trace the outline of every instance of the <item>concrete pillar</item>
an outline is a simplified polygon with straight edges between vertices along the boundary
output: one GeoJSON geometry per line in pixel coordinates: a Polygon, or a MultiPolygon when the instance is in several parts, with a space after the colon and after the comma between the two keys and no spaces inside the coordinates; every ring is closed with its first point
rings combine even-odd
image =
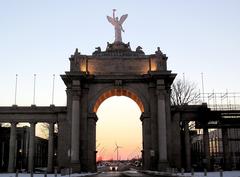
{"type": "Polygon", "coordinates": [[[35,123],[31,122],[30,125],[30,138],[29,147],[28,162],[28,170],[29,172],[34,171],[34,157],[35,141],[35,123]]]}
{"type": "Polygon", "coordinates": [[[228,135],[228,129],[226,128],[222,128],[222,139],[223,149],[224,165],[224,170],[231,170],[231,159],[230,161],[231,155],[229,151],[228,135]]]}
{"type": "Polygon", "coordinates": [[[162,162],[166,162],[167,160],[167,149],[166,132],[166,119],[165,104],[164,95],[158,95],[158,134],[159,142],[159,161],[162,162]]]}
{"type": "Polygon", "coordinates": [[[72,93],[70,88],[67,88],[66,92],[67,96],[67,110],[68,108],[67,114],[58,114],[58,120],[63,120],[58,122],[58,130],[57,151],[57,160],[56,158],[59,167],[70,167],[71,163],[70,164],[71,160],[71,113],[72,97],[72,93]]]}
{"type": "MultiPolygon", "coordinates": [[[[146,135],[148,135],[148,137],[144,138],[146,147],[143,152],[144,156],[150,159],[146,159],[146,164],[145,162],[146,168],[146,169],[157,170],[158,168],[158,130],[157,104],[156,85],[154,82],[150,82],[148,86],[149,95],[149,118],[146,118],[143,122],[144,129],[146,130],[145,136],[146,135]]],[[[144,114],[144,118],[146,114],[148,114],[146,111],[144,114]]]]}
{"type": "Polygon", "coordinates": [[[205,158],[204,160],[205,168],[207,168],[209,171],[210,167],[210,155],[209,140],[209,134],[208,129],[209,128],[205,127],[203,129],[203,142],[204,148],[205,158]]]}
{"type": "Polygon", "coordinates": [[[79,163],[79,131],[79,117],[80,119],[79,108],[80,108],[79,101],[76,97],[73,97],[72,106],[72,123],[71,140],[71,162],[75,163],[79,163]]]}
{"type": "Polygon", "coordinates": [[[158,127],[158,137],[159,153],[159,157],[158,170],[166,170],[167,166],[168,168],[167,150],[167,139],[166,120],[166,110],[165,99],[166,93],[165,89],[164,82],[163,80],[158,80],[157,83],[157,103],[158,127]]]}
{"type": "MultiPolygon", "coordinates": [[[[71,163],[70,164],[71,152],[71,133],[70,128],[71,130],[71,123],[70,125],[69,121],[59,121],[58,124],[58,132],[57,149],[57,159],[58,167],[70,167],[71,163]]],[[[63,120],[67,117],[64,117],[64,118],[60,120],[63,120]]],[[[69,112],[68,114],[70,114],[69,112]]]]}
{"type": "Polygon", "coordinates": [[[143,158],[143,169],[146,170],[152,169],[154,165],[153,165],[156,153],[155,152],[152,148],[151,150],[151,120],[148,114],[146,113],[142,113],[141,117],[142,125],[143,143],[142,160],[143,158]]]}
{"type": "MultiPolygon", "coordinates": [[[[171,129],[172,130],[174,126],[171,119],[171,101],[170,94],[171,96],[170,86],[166,87],[166,95],[165,99],[166,111],[166,128],[167,144],[167,157],[169,165],[172,164],[170,165],[175,164],[172,162],[176,160],[173,160],[172,155],[173,150],[172,141],[172,133],[171,129]]],[[[175,130],[176,132],[176,129],[175,130]]]]}
{"type": "Polygon", "coordinates": [[[185,148],[185,153],[186,157],[185,155],[186,161],[186,170],[189,171],[191,170],[191,146],[190,142],[189,129],[189,124],[188,124],[189,122],[187,121],[185,122],[184,123],[184,132],[185,148]]]}
{"type": "Polygon", "coordinates": [[[49,132],[48,147],[48,158],[47,171],[49,172],[53,172],[53,157],[54,141],[54,123],[49,123],[49,132]]]}
{"type": "Polygon", "coordinates": [[[88,167],[87,171],[94,172],[98,171],[97,170],[96,165],[96,122],[98,119],[96,114],[94,113],[88,115],[87,123],[88,127],[88,131],[87,135],[88,139],[88,167]]]}
{"type": "Polygon", "coordinates": [[[73,170],[73,172],[80,172],[80,152],[79,154],[80,146],[80,82],[78,81],[74,81],[73,84],[74,90],[72,90],[72,107],[71,114],[72,112],[71,123],[71,166],[73,170]]]}
{"type": "Polygon", "coordinates": [[[181,138],[180,139],[181,135],[180,123],[181,117],[180,112],[172,112],[172,116],[171,129],[172,133],[171,134],[171,142],[172,150],[171,157],[172,155],[171,165],[176,167],[177,168],[181,169],[183,167],[181,161],[182,163],[182,154],[181,149],[182,145],[181,138]]]}
{"type": "Polygon", "coordinates": [[[16,123],[11,123],[10,135],[9,150],[9,155],[8,168],[8,172],[10,173],[14,172],[15,168],[16,158],[15,154],[16,155],[15,151],[16,153],[16,123]]]}
{"type": "MultiPolygon", "coordinates": [[[[91,144],[95,144],[95,139],[96,134],[94,133],[96,130],[94,121],[89,121],[93,124],[92,126],[93,128],[88,129],[89,124],[88,119],[89,115],[88,110],[89,110],[88,103],[89,102],[88,98],[88,86],[84,86],[84,89],[81,89],[80,109],[80,152],[80,157],[81,171],[93,171],[93,170],[95,167],[96,158],[94,161],[89,159],[89,156],[92,160],[94,156],[95,157],[96,154],[93,152],[96,151],[96,147],[95,145],[91,145],[90,147],[93,147],[93,149],[89,150],[89,143],[91,144]],[[89,140],[89,133],[93,133],[95,135],[91,135],[92,138],[90,142],[89,140]],[[91,155],[89,155],[89,152],[91,152],[91,155]],[[90,163],[91,165],[88,164],[90,163]]],[[[91,114],[90,117],[96,118],[96,114],[94,113],[89,113],[91,114]]]]}

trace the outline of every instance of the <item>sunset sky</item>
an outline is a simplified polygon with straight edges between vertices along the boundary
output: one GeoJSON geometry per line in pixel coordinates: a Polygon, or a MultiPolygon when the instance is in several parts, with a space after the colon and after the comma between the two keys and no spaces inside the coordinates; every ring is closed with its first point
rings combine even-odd
{"type": "Polygon", "coordinates": [[[120,146],[119,151],[119,159],[130,159],[141,155],[142,145],[142,123],[140,120],[141,111],[137,104],[131,99],[127,97],[123,96],[113,96],[103,102],[100,106],[97,112],[98,119],[97,126],[97,146],[98,146],[97,150],[99,151],[98,155],[105,159],[112,159],[110,158],[116,159],[117,157],[116,147],[115,143],[120,146]]]}
{"type": "MultiPolygon", "coordinates": [[[[240,0],[203,0],[199,1],[185,0],[150,0],[146,1],[128,0],[115,1],[105,0],[100,1],[70,0],[34,0],[8,0],[0,2],[0,79],[1,83],[0,92],[0,106],[11,106],[14,102],[15,75],[18,74],[17,104],[21,106],[30,106],[33,102],[33,75],[36,74],[36,105],[49,105],[53,102],[51,98],[52,88],[52,75],[56,74],[54,104],[58,106],[66,105],[65,86],[59,75],[69,70],[69,58],[77,47],[82,54],[91,55],[95,48],[99,46],[104,50],[108,42],[114,42],[114,31],[112,25],[107,21],[106,16],[111,16],[113,8],[117,9],[117,16],[129,14],[123,25],[124,30],[123,39],[125,43],[130,42],[131,47],[134,51],[137,46],[141,46],[146,54],[154,54],[158,46],[168,57],[168,68],[178,75],[181,79],[184,72],[186,79],[196,82],[201,90],[201,73],[204,73],[204,82],[205,92],[225,92],[226,88],[230,92],[240,92],[240,84],[239,80],[240,72],[240,0]]],[[[113,97],[108,99],[101,104],[97,113],[99,118],[97,125],[97,143],[100,149],[104,148],[102,155],[106,158],[117,157],[114,151],[116,142],[123,148],[119,149],[121,158],[126,158],[133,152],[141,149],[141,129],[140,112],[135,102],[125,97],[113,97]],[[116,129],[125,130],[121,135],[113,134],[120,132],[116,129]]]]}

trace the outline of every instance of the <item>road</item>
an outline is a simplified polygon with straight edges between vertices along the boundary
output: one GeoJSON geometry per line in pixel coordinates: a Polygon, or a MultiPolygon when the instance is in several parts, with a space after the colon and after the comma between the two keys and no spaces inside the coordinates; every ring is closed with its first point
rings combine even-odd
{"type": "Polygon", "coordinates": [[[114,172],[103,172],[99,174],[91,176],[92,177],[151,177],[151,176],[140,173],[134,172],[135,171],[131,171],[127,172],[129,171],[125,171],[119,172],[121,171],[118,171],[114,172]]]}
{"type": "MultiPolygon", "coordinates": [[[[135,167],[131,165],[124,163],[120,163],[116,166],[118,167],[117,171],[109,171],[110,167],[115,165],[105,166],[104,166],[98,169],[99,174],[93,175],[90,177],[153,177],[154,175],[149,174],[149,175],[138,172],[139,169],[140,171],[139,167],[135,167]]],[[[165,175],[162,175],[161,177],[163,177],[165,176],[165,175]]],[[[157,176],[159,177],[161,176],[159,175],[157,176]]],[[[169,175],[166,175],[167,177],[168,176],[169,177],[169,175]]]]}

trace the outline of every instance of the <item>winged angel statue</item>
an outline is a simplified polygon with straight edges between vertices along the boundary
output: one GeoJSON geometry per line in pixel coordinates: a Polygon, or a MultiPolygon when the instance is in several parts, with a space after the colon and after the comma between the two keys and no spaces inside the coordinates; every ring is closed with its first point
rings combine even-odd
{"type": "Polygon", "coordinates": [[[115,17],[115,13],[116,9],[113,9],[113,17],[107,16],[108,21],[114,26],[115,30],[115,42],[122,42],[122,39],[121,32],[125,32],[124,31],[122,27],[123,22],[125,21],[128,16],[128,14],[122,15],[119,21],[118,18],[119,17],[115,17]]]}

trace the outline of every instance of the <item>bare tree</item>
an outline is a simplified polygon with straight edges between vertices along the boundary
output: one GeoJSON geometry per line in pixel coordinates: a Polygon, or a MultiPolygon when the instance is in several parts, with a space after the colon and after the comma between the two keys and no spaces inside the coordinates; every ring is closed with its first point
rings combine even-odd
{"type": "Polygon", "coordinates": [[[197,87],[195,83],[184,79],[177,79],[172,85],[171,100],[171,104],[176,106],[177,105],[192,104],[190,103],[198,102],[199,100],[199,92],[197,91],[197,87]]]}

